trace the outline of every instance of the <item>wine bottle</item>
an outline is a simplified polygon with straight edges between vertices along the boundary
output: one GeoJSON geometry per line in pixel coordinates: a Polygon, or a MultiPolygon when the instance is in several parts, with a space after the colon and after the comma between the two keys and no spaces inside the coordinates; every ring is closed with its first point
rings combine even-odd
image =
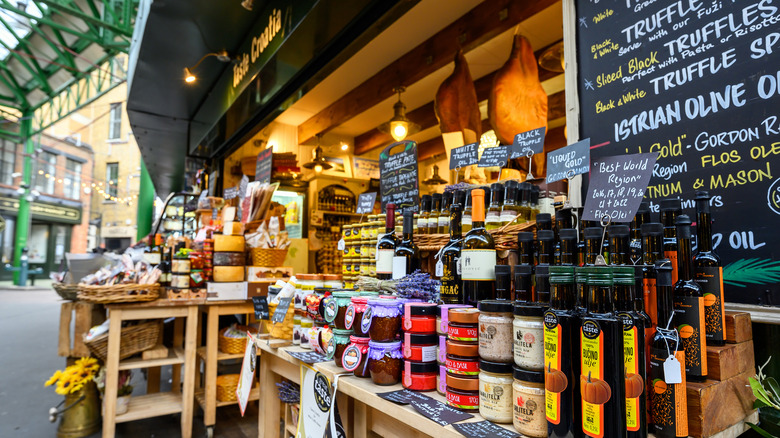
{"type": "Polygon", "coordinates": [[[460,265],[460,258],[462,238],[461,227],[461,204],[453,204],[451,208],[449,233],[451,238],[442,251],[441,258],[441,291],[440,295],[441,299],[444,304],[463,304],[464,300],[462,292],[460,265]]]}
{"type": "Polygon", "coordinates": [[[462,218],[461,224],[462,232],[467,233],[471,230],[472,226],[472,203],[471,190],[466,190],[465,201],[462,218]]]}
{"type": "Polygon", "coordinates": [[[410,274],[420,268],[420,253],[419,249],[413,240],[413,217],[414,213],[412,209],[405,209],[403,213],[403,229],[402,240],[396,247],[393,259],[393,279],[398,279],[410,274]]]}
{"type": "Polygon", "coordinates": [[[673,268],[672,275],[672,279],[673,285],[677,283],[679,274],[678,269],[678,252],[676,230],[676,218],[681,212],[681,203],[679,199],[675,198],[666,198],[661,200],[660,204],[661,216],[661,222],[664,228],[664,234],[663,245],[664,257],[670,260],[673,268]]]}
{"type": "Polygon", "coordinates": [[[421,205],[420,212],[418,218],[418,230],[419,234],[428,234],[428,223],[430,218],[431,208],[431,204],[432,200],[431,195],[423,195],[421,198],[421,205]]]}
{"type": "Polygon", "coordinates": [[[518,182],[509,180],[505,183],[504,198],[504,203],[501,210],[500,219],[500,225],[505,226],[509,224],[518,224],[518,216],[520,212],[520,208],[517,203],[518,193],[518,182]]]}
{"type": "Polygon", "coordinates": [[[578,261],[578,257],[577,253],[578,249],[577,244],[577,230],[570,228],[564,228],[559,231],[560,243],[560,250],[556,257],[555,264],[565,266],[576,266],[578,261]]]}
{"type": "Polygon", "coordinates": [[[163,258],[159,266],[161,273],[160,277],[158,281],[161,287],[170,287],[171,282],[172,278],[171,270],[172,266],[172,249],[166,247],[163,251],[163,258]]]}
{"type": "Polygon", "coordinates": [[[691,246],[691,219],[686,215],[681,215],[676,218],[678,257],[678,272],[679,278],[674,287],[675,324],[680,335],[685,352],[686,379],[690,381],[705,381],[708,374],[706,344],[706,331],[703,294],[699,285],[693,278],[693,260],[691,246]]]}
{"type": "Polygon", "coordinates": [[[723,291],[723,283],[722,266],[720,258],[713,250],[709,195],[707,191],[700,191],[695,194],[697,217],[697,243],[698,251],[694,259],[695,278],[702,290],[704,298],[705,308],[706,339],[707,345],[720,346],[725,345],[725,317],[723,291]]]}
{"type": "Polygon", "coordinates": [[[495,281],[496,299],[501,300],[511,300],[511,267],[507,265],[495,265],[495,281]]]}
{"type": "Polygon", "coordinates": [[[437,234],[445,234],[449,233],[450,213],[450,209],[452,204],[453,196],[453,192],[445,192],[442,196],[442,203],[440,211],[437,220],[437,234]]]}
{"type": "Polygon", "coordinates": [[[631,250],[629,241],[630,235],[630,229],[628,225],[618,224],[608,226],[609,242],[609,250],[610,252],[609,261],[611,265],[631,265],[631,250]]]}
{"type": "Polygon", "coordinates": [[[504,191],[504,186],[499,183],[495,183],[490,186],[491,194],[490,202],[485,219],[486,229],[491,230],[500,228],[501,224],[501,215],[504,191]]]}
{"type": "Polygon", "coordinates": [[[376,259],[376,278],[382,280],[389,280],[393,278],[393,261],[396,247],[400,242],[395,233],[395,204],[389,203],[385,206],[386,210],[386,221],[385,234],[379,240],[377,244],[376,259]]]}
{"type": "Polygon", "coordinates": [[[463,282],[462,287],[466,304],[476,307],[479,301],[486,299],[495,299],[495,276],[496,254],[494,239],[485,229],[484,214],[484,199],[485,193],[483,189],[473,189],[472,194],[472,228],[464,238],[461,253],[461,274],[463,282]]]}
{"type": "Polygon", "coordinates": [[[646,201],[642,201],[636,214],[630,225],[630,242],[631,254],[630,258],[633,265],[637,265],[641,263],[643,254],[642,249],[642,245],[641,226],[645,223],[650,223],[650,216],[649,203],[646,201]]]}

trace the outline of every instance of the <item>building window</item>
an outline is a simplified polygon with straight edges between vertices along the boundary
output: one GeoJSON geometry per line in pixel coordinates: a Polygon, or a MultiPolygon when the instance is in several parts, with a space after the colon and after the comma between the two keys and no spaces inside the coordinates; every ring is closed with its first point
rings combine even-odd
{"type": "Polygon", "coordinates": [[[80,195],[81,176],[82,164],[76,160],[66,159],[66,171],[63,179],[64,185],[64,195],[66,198],[79,199],[80,195]]]}
{"type": "Polygon", "coordinates": [[[109,124],[109,131],[108,140],[117,140],[121,138],[122,109],[122,102],[118,103],[113,103],[110,105],[109,124]]]}
{"type": "Polygon", "coordinates": [[[8,185],[13,185],[13,179],[12,174],[14,171],[16,152],[16,144],[10,140],[4,139],[0,139],[0,183],[8,185]]]}
{"type": "Polygon", "coordinates": [[[118,193],[118,163],[107,163],[106,172],[106,186],[107,188],[106,193],[112,197],[116,197],[118,193]]]}
{"type": "Polygon", "coordinates": [[[54,188],[56,177],[56,167],[57,155],[53,153],[44,151],[39,156],[37,164],[38,170],[35,176],[35,189],[42,193],[50,194],[54,194],[54,188]]]}

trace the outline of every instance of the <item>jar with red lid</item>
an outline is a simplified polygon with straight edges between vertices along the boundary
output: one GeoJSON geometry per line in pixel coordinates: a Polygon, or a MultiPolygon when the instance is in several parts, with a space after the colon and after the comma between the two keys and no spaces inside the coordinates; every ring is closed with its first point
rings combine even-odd
{"type": "Polygon", "coordinates": [[[365,337],[350,336],[350,344],[344,351],[342,358],[342,366],[347,371],[352,371],[356,377],[369,377],[370,373],[368,367],[368,362],[369,338],[365,337]]]}
{"type": "Polygon", "coordinates": [[[436,334],[420,334],[405,332],[403,335],[403,353],[404,359],[415,362],[436,362],[438,338],[436,334]]]}
{"type": "Polygon", "coordinates": [[[479,348],[478,344],[453,341],[447,340],[446,344],[447,354],[445,363],[448,373],[465,376],[479,376],[479,359],[478,352],[479,348]]]}
{"type": "Polygon", "coordinates": [[[387,386],[396,384],[400,381],[403,356],[401,350],[401,341],[389,342],[376,342],[372,340],[369,342],[368,361],[368,367],[374,384],[382,386],[387,386]]]}
{"type": "Polygon", "coordinates": [[[450,308],[466,308],[471,306],[460,304],[443,304],[438,306],[437,317],[437,321],[436,330],[438,334],[446,336],[448,333],[448,327],[449,317],[448,313],[450,308]]]}
{"type": "Polygon", "coordinates": [[[355,296],[351,297],[351,303],[346,312],[345,317],[345,326],[349,329],[351,328],[356,336],[361,337],[368,337],[369,335],[368,330],[364,331],[361,324],[364,313],[366,309],[369,297],[360,295],[362,296],[355,296]]]}
{"type": "Polygon", "coordinates": [[[398,300],[378,298],[380,299],[370,299],[366,310],[361,321],[363,332],[368,332],[372,341],[377,342],[389,342],[395,340],[400,330],[402,317],[401,303],[398,300]]]}
{"type": "Polygon", "coordinates": [[[438,365],[434,362],[423,363],[404,360],[404,368],[402,374],[402,384],[404,388],[416,391],[432,391],[436,389],[437,375],[439,369],[438,365]]]}
{"type": "Polygon", "coordinates": [[[435,333],[436,329],[436,317],[437,305],[430,303],[406,302],[404,305],[403,330],[407,332],[422,334],[435,333]]]}
{"type": "Polygon", "coordinates": [[[479,337],[478,329],[479,327],[479,310],[469,307],[467,308],[452,308],[448,309],[448,339],[463,342],[479,342],[479,337]]]}

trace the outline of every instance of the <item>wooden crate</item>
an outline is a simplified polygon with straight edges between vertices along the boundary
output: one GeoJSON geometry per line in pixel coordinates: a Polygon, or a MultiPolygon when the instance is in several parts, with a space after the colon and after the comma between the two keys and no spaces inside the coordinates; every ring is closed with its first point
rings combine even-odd
{"type": "Polygon", "coordinates": [[[725,311],[726,339],[727,343],[742,343],[753,339],[752,334],[752,327],[750,314],[747,312],[725,311]]]}
{"type": "Polygon", "coordinates": [[[755,399],[749,386],[748,379],[756,374],[754,369],[722,381],[708,380],[702,383],[688,382],[687,387],[689,436],[696,438],[709,438],[742,422],[755,411],[752,407],[755,399]]]}
{"type": "Polygon", "coordinates": [[[91,354],[83,342],[83,338],[90,328],[105,321],[106,317],[103,305],[90,303],[81,301],[75,302],[62,302],[61,309],[58,342],[58,355],[65,357],[85,357],[91,354]],[[73,339],[71,339],[71,322],[74,326],[74,334],[73,339]]]}
{"type": "Polygon", "coordinates": [[[723,346],[707,346],[707,355],[708,379],[719,381],[726,380],[739,374],[746,372],[754,372],[755,368],[754,346],[752,340],[734,344],[727,344],[723,346]]]}

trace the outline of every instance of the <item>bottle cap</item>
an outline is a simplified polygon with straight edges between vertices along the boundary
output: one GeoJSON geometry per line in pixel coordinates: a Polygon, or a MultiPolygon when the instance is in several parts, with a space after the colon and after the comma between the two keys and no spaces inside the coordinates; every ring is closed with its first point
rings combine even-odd
{"type": "Polygon", "coordinates": [[[599,239],[601,238],[603,233],[603,229],[599,227],[589,227],[584,229],[584,235],[585,239],[599,239]]]}
{"type": "Polygon", "coordinates": [[[681,211],[681,204],[680,199],[676,198],[663,198],[660,203],[660,211],[681,211]]]}
{"type": "Polygon", "coordinates": [[[533,242],[534,240],[534,236],[532,232],[519,232],[517,235],[518,240],[518,244],[521,242],[533,242]]]}
{"type": "Polygon", "coordinates": [[[673,270],[671,262],[669,259],[656,260],[654,267],[656,272],[656,276],[657,286],[664,287],[672,287],[672,270],[673,270]]]}
{"type": "Polygon", "coordinates": [[[648,213],[649,213],[649,205],[648,201],[642,201],[640,204],[639,208],[637,211],[637,215],[648,213]]]}
{"type": "Polygon", "coordinates": [[[428,211],[430,211],[431,203],[432,198],[431,195],[423,195],[421,199],[421,210],[428,211]]]}
{"type": "Polygon", "coordinates": [[[686,215],[681,215],[676,218],[675,224],[677,228],[677,235],[678,239],[691,239],[691,219],[686,215]]]}
{"type": "Polygon", "coordinates": [[[608,228],[608,232],[611,237],[615,237],[619,238],[624,237],[628,237],[630,233],[630,229],[628,225],[621,224],[617,225],[610,225],[608,228]]]}
{"type": "Polygon", "coordinates": [[[547,230],[552,229],[552,219],[550,213],[540,213],[536,215],[537,230],[547,230]]]}
{"type": "Polygon", "coordinates": [[[542,241],[550,241],[554,240],[554,232],[551,230],[541,230],[537,231],[537,240],[542,241]]]}
{"type": "Polygon", "coordinates": [[[559,234],[560,240],[571,240],[576,241],[578,237],[577,234],[577,230],[572,228],[571,228],[560,229],[559,234]]]}
{"type": "Polygon", "coordinates": [[[513,311],[512,302],[507,300],[483,300],[478,302],[478,307],[481,312],[504,313],[510,313],[513,311]]]}
{"type": "Polygon", "coordinates": [[[641,225],[641,233],[643,237],[647,237],[663,235],[663,224],[659,223],[646,223],[641,225]]]}
{"type": "Polygon", "coordinates": [[[612,273],[615,285],[623,285],[630,286],[635,284],[635,271],[633,267],[627,267],[612,267],[612,273]]]}

